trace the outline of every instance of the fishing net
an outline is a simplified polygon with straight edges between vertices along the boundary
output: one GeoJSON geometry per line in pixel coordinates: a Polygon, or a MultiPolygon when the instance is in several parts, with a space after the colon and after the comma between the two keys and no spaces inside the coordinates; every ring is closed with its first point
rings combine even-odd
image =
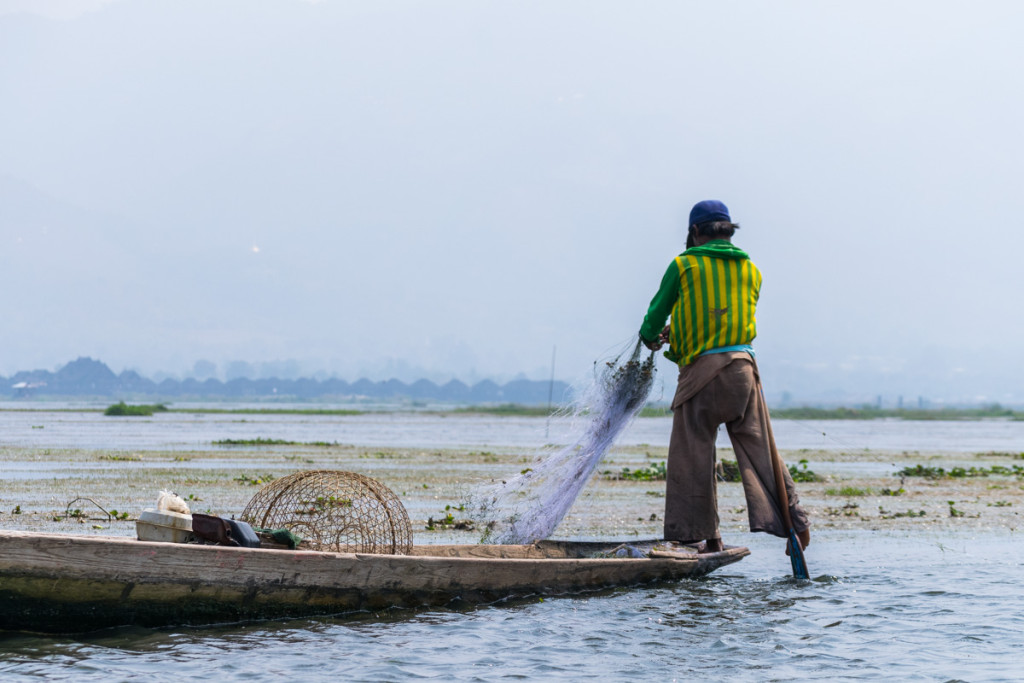
{"type": "Polygon", "coordinates": [[[638,341],[631,353],[624,352],[612,361],[600,364],[594,380],[577,403],[573,414],[583,419],[585,425],[580,436],[571,444],[554,452],[542,453],[532,465],[522,473],[506,481],[487,487],[472,497],[469,504],[476,518],[482,521],[487,529],[483,541],[488,543],[511,544],[529,543],[549,536],[561,521],[589,479],[603,456],[645,403],[654,382],[655,369],[653,352],[641,359],[643,348],[638,341]]]}
{"type": "Polygon", "coordinates": [[[366,476],[344,471],[315,470],[295,473],[274,481],[263,488],[251,499],[240,518],[255,527],[266,529],[287,529],[301,537],[314,550],[379,554],[408,554],[412,546],[412,530],[408,515],[401,501],[388,487],[366,476]]]}

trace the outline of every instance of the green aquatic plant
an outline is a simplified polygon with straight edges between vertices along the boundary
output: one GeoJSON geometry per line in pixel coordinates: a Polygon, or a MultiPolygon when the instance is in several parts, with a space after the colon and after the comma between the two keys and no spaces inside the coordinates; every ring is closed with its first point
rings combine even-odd
{"type": "Polygon", "coordinates": [[[984,452],[975,453],[976,457],[995,458],[1004,458],[1020,460],[1024,460],[1024,452],[1015,452],[990,451],[984,452]]]}
{"type": "Polygon", "coordinates": [[[429,531],[434,531],[439,529],[448,530],[462,530],[471,531],[475,529],[475,522],[470,519],[456,519],[453,513],[455,511],[465,511],[465,505],[461,505],[453,506],[449,504],[444,507],[445,516],[436,520],[429,516],[425,529],[429,531]]]}
{"type": "Polygon", "coordinates": [[[108,407],[103,414],[107,416],[151,416],[157,412],[165,412],[169,409],[163,404],[151,404],[129,405],[122,401],[108,407]]]}
{"type": "Polygon", "coordinates": [[[300,502],[304,507],[296,510],[297,514],[319,514],[329,509],[345,507],[352,507],[353,501],[348,498],[341,498],[333,496],[319,496],[311,501],[304,500],[300,502]]]}
{"type": "Polygon", "coordinates": [[[951,420],[960,421],[999,417],[1020,420],[1024,419],[1024,414],[1002,407],[998,402],[974,408],[904,409],[885,409],[867,404],[855,407],[842,407],[830,408],[804,407],[777,408],[772,411],[772,417],[779,419],[808,420],[866,420],[886,418],[894,418],[911,421],[951,420]]]}
{"type": "Polygon", "coordinates": [[[729,483],[735,483],[742,481],[740,470],[737,461],[733,460],[722,459],[716,466],[716,474],[721,481],[729,483]]]}
{"type": "Polygon", "coordinates": [[[964,512],[960,510],[955,507],[955,501],[951,500],[947,501],[949,508],[949,516],[955,518],[964,517],[964,512]]]}
{"type": "Polygon", "coordinates": [[[506,403],[495,405],[478,405],[455,408],[452,412],[457,413],[485,414],[503,416],[546,417],[557,413],[560,409],[554,408],[549,409],[547,406],[530,406],[512,403],[506,403]]]}
{"type": "Polygon", "coordinates": [[[672,415],[671,407],[667,405],[650,405],[650,404],[643,407],[638,414],[639,417],[664,417],[672,415]]]}
{"type": "Polygon", "coordinates": [[[832,517],[840,516],[851,517],[860,517],[859,508],[859,504],[850,502],[852,503],[847,503],[841,508],[834,508],[830,507],[825,509],[826,514],[832,517]]]}
{"type": "Polygon", "coordinates": [[[213,445],[222,446],[266,446],[289,445],[300,445],[299,442],[291,440],[275,439],[261,437],[257,437],[252,439],[226,439],[216,440],[212,442],[213,445]]]}
{"type": "MultiPolygon", "coordinates": [[[[334,447],[342,445],[337,442],[316,441],[306,442],[301,442],[292,440],[276,439],[260,437],[250,439],[224,439],[213,441],[212,444],[219,446],[301,446],[324,447],[334,447]]],[[[301,456],[293,456],[293,458],[297,458],[301,456]]]]}
{"type": "Polygon", "coordinates": [[[871,495],[871,490],[867,488],[862,488],[851,486],[844,486],[840,488],[830,488],[825,490],[825,495],[850,497],[865,496],[871,495]]]}
{"type": "Polygon", "coordinates": [[[880,495],[887,496],[900,496],[907,492],[905,490],[902,486],[899,488],[894,490],[889,488],[884,488],[880,491],[880,495]]]}
{"type": "Polygon", "coordinates": [[[906,477],[921,477],[933,479],[952,478],[972,478],[994,476],[1015,476],[1020,477],[1024,476],[1024,466],[1015,464],[1010,466],[996,465],[987,468],[971,466],[967,468],[958,466],[952,467],[948,471],[941,467],[926,466],[919,464],[914,466],[907,466],[897,472],[895,476],[906,477]]]}
{"type": "Polygon", "coordinates": [[[879,511],[882,519],[913,518],[917,518],[926,516],[926,513],[923,509],[918,511],[910,510],[903,512],[899,512],[891,514],[880,506],[879,507],[879,511]]]}
{"type": "Polygon", "coordinates": [[[809,462],[805,459],[801,459],[798,465],[789,465],[788,470],[794,482],[802,483],[823,481],[824,478],[808,468],[809,462]]]}
{"type": "Polygon", "coordinates": [[[261,476],[252,477],[242,474],[232,480],[247,485],[262,485],[270,482],[275,479],[274,475],[269,474],[265,474],[261,476]]]}
{"type": "Polygon", "coordinates": [[[667,473],[665,461],[653,463],[646,467],[634,470],[625,467],[618,473],[614,473],[609,470],[601,472],[606,478],[620,480],[645,481],[665,481],[667,473]]]}

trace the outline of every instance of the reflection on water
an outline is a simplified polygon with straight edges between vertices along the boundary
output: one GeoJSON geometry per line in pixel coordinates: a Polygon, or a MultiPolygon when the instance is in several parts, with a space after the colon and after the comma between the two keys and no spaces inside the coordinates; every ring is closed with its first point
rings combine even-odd
{"type": "Polygon", "coordinates": [[[173,668],[174,678],[344,678],[394,680],[413,677],[468,678],[530,677],[542,678],[773,679],[1014,679],[1019,671],[1016,652],[1024,636],[1024,619],[1019,610],[1024,544],[1018,536],[931,535],[908,538],[892,534],[860,532],[823,532],[807,552],[814,580],[801,583],[787,577],[788,564],[779,541],[758,534],[728,539],[750,545],[754,555],[705,579],[666,586],[460,610],[407,611],[342,618],[158,631],[124,628],[81,638],[7,637],[0,642],[4,655],[0,670],[5,676],[66,676],[76,680],[125,679],[137,676],[166,680],[173,668]]]}

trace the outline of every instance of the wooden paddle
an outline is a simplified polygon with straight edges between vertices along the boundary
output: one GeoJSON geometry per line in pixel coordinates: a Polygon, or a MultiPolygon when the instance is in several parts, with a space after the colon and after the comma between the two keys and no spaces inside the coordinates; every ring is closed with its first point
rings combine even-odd
{"type": "Polygon", "coordinates": [[[794,577],[798,579],[809,579],[809,573],[801,545],[797,537],[790,514],[788,494],[785,484],[784,465],[776,447],[767,405],[764,396],[763,389],[758,378],[758,389],[761,406],[767,427],[772,463],[780,509],[784,524],[788,532],[787,544],[794,577]]]}

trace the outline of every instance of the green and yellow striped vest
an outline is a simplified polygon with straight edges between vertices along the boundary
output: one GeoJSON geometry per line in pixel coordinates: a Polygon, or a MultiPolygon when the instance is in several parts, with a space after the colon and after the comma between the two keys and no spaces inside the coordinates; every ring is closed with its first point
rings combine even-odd
{"type": "Polygon", "coordinates": [[[671,312],[670,333],[670,348],[665,356],[681,365],[687,365],[702,353],[715,348],[751,343],[756,336],[755,310],[759,295],[762,279],[760,271],[748,258],[720,258],[684,253],[674,259],[679,273],[680,292],[671,312]]]}

